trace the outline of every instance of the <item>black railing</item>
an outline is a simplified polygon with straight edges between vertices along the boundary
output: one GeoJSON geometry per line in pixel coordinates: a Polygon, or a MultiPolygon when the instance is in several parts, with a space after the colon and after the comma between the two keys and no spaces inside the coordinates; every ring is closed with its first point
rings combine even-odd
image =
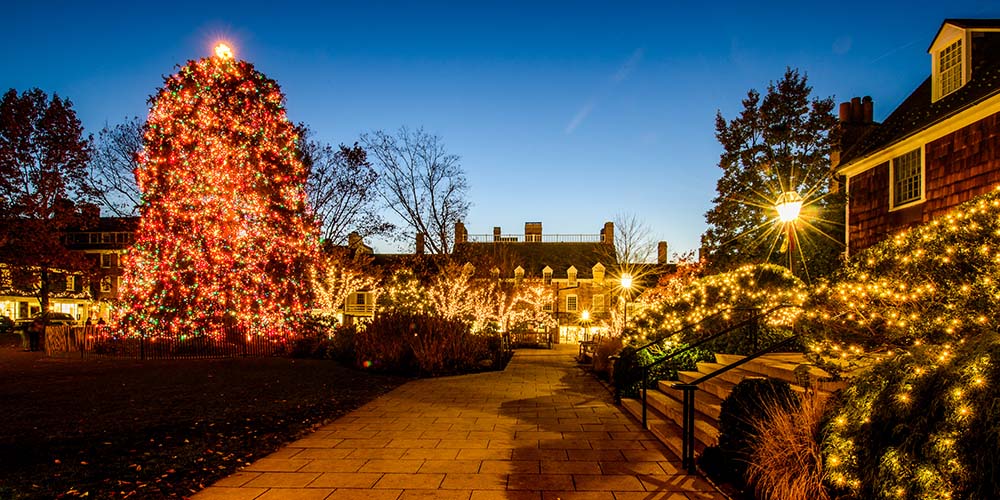
{"type": "Polygon", "coordinates": [[[246,357],[262,357],[287,354],[296,337],[291,335],[276,335],[266,331],[251,331],[245,328],[227,327],[212,335],[166,336],[149,336],[126,334],[111,326],[62,326],[46,328],[46,350],[49,355],[56,356],[78,355],[83,358],[95,357],[133,359],[184,359],[246,357]]]}
{"type": "MultiPolygon", "coordinates": [[[[694,392],[699,384],[763,355],[792,344],[798,339],[795,334],[761,350],[759,338],[760,320],[784,309],[802,307],[791,304],[781,304],[762,313],[759,308],[734,308],[718,312],[668,335],[667,339],[673,336],[727,312],[736,311],[749,311],[753,313],[749,318],[727,327],[720,331],[704,337],[695,342],[665,356],[649,364],[641,365],[642,376],[641,381],[641,417],[643,428],[648,428],[648,407],[647,392],[649,384],[649,376],[652,369],[701,347],[733,332],[748,328],[753,353],[736,363],[728,365],[687,384],[676,384],[675,387],[683,391],[682,438],[682,464],[691,473],[695,472],[694,453],[694,438],[695,434],[694,417],[694,392]]],[[[638,354],[643,351],[647,351],[663,341],[659,340],[642,346],[632,353],[637,364],[638,354]]],[[[616,387],[616,396],[620,399],[620,387],[616,387]]]]}
{"type": "Polygon", "coordinates": [[[728,365],[724,366],[689,383],[683,384],[675,384],[673,387],[683,391],[682,426],[682,467],[686,468],[689,474],[694,474],[696,470],[695,463],[695,425],[694,421],[695,407],[695,393],[698,389],[698,385],[713,378],[769,353],[777,351],[798,341],[798,335],[793,335],[728,365]]]}
{"type": "MultiPolygon", "coordinates": [[[[652,341],[637,348],[628,354],[630,361],[637,364],[640,356],[643,352],[647,352],[660,345],[665,341],[673,338],[682,333],[696,327],[725,314],[735,312],[758,311],[758,308],[728,308],[716,312],[697,321],[683,326],[679,329],[668,333],[658,340],[652,341]]],[[[616,384],[615,391],[615,401],[620,403],[622,395],[622,384],[616,384]]],[[[618,356],[612,356],[612,360],[617,360],[618,356]]],[[[658,362],[650,365],[651,366],[661,364],[658,362]]],[[[630,384],[634,382],[630,380],[625,382],[630,384]]],[[[643,418],[643,424],[645,427],[645,416],[643,418]]],[[[644,377],[643,383],[647,382],[644,377]]],[[[674,357],[673,353],[669,357],[674,357]]],[[[628,361],[624,362],[627,366],[628,361]]],[[[645,415],[645,407],[643,413],[645,415]]]]}

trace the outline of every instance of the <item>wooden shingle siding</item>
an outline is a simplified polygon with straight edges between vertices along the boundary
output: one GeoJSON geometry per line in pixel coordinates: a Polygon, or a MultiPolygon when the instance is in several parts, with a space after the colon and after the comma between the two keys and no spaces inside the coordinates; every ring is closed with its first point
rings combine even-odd
{"type": "Polygon", "coordinates": [[[990,190],[1000,182],[1000,113],[997,113],[926,145],[927,200],[923,217],[924,222],[937,217],[953,207],[990,190]]]}
{"type": "Polygon", "coordinates": [[[849,239],[852,253],[872,245],[881,239],[889,226],[888,194],[889,184],[889,166],[888,162],[850,178],[849,205],[849,216],[850,230],[849,239]]]}
{"type": "Polygon", "coordinates": [[[850,178],[849,219],[849,232],[850,252],[855,253],[910,225],[926,222],[942,215],[957,205],[986,192],[1000,184],[1000,113],[996,113],[927,144],[924,149],[925,160],[925,202],[900,210],[889,212],[890,169],[888,161],[850,178]]]}

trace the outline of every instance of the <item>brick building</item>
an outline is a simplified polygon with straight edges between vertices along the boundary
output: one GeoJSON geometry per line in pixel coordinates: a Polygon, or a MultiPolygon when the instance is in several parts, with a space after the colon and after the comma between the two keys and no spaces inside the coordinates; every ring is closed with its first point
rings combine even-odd
{"type": "MultiPolygon", "coordinates": [[[[96,226],[87,230],[66,232],[63,241],[67,248],[84,253],[91,260],[90,270],[55,272],[50,299],[50,307],[53,311],[68,313],[82,322],[89,318],[95,321],[99,318],[109,319],[113,299],[117,297],[121,272],[120,257],[134,241],[134,234],[138,218],[101,218],[96,226]]],[[[39,300],[30,289],[17,285],[18,281],[23,282],[32,280],[16,279],[12,274],[12,270],[0,263],[0,315],[15,319],[31,317],[41,311],[39,300]]]]}
{"type": "Polygon", "coordinates": [[[831,157],[835,174],[844,178],[848,196],[846,243],[847,251],[853,254],[908,226],[929,221],[957,205],[1000,185],[1000,19],[948,19],[943,22],[928,50],[931,57],[931,75],[880,124],[873,121],[873,102],[868,96],[840,104],[841,148],[831,157]]]}

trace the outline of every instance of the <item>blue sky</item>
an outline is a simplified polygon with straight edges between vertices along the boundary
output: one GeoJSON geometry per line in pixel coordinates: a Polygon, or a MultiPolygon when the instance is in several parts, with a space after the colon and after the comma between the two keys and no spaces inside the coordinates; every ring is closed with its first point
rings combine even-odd
{"type": "Polygon", "coordinates": [[[713,135],[716,110],[732,118],[748,88],[763,89],[790,65],[808,74],[816,96],[833,96],[839,102],[867,94],[874,98],[876,121],[885,116],[930,73],[929,43],[945,17],[1000,18],[1000,3],[976,0],[944,2],[916,1],[883,2],[637,2],[295,2],[290,9],[273,2],[229,4],[225,2],[18,2],[5,8],[6,26],[0,34],[0,88],[39,88],[71,99],[88,133],[147,111],[147,98],[180,63],[208,55],[217,39],[230,40],[238,57],[245,59],[283,86],[291,120],[307,123],[324,141],[352,143],[364,131],[420,126],[441,136],[450,152],[460,155],[470,183],[473,206],[465,223],[471,233],[490,233],[495,225],[510,233],[521,233],[525,221],[543,221],[545,233],[595,233],[618,213],[634,213],[649,224],[656,239],[668,241],[672,252],[696,249],[720,170],[716,166],[720,149],[713,135]]]}

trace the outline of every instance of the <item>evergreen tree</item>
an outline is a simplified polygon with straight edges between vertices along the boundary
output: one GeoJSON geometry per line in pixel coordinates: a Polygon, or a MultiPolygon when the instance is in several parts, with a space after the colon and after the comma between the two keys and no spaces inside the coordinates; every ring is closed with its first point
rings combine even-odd
{"type": "Polygon", "coordinates": [[[723,173],[718,182],[714,207],[705,214],[709,228],[701,237],[709,272],[730,270],[742,264],[769,262],[788,266],[791,251],[796,274],[805,278],[825,274],[836,267],[843,240],[843,195],[831,192],[833,180],[830,174],[829,153],[834,142],[836,119],[832,112],[833,99],[812,99],[806,76],[789,67],[780,81],[770,84],[763,98],[756,90],[749,90],[739,116],[728,121],[718,112],[716,119],[716,136],[723,148],[719,163],[723,173]],[[803,199],[802,210],[790,242],[774,208],[782,193],[794,191],[803,199]]]}
{"type": "Polygon", "coordinates": [[[216,56],[190,62],[165,79],[165,85],[154,97],[144,133],[144,150],[136,177],[143,199],[135,245],[127,257],[123,297],[127,304],[126,322],[144,333],[216,335],[224,325],[252,329],[264,327],[269,335],[288,332],[289,318],[306,309],[309,289],[308,268],[316,253],[316,228],[307,210],[305,187],[307,172],[299,156],[296,128],[287,120],[282,95],[277,83],[255,70],[249,62],[235,60],[229,52],[217,50],[216,56]]]}

